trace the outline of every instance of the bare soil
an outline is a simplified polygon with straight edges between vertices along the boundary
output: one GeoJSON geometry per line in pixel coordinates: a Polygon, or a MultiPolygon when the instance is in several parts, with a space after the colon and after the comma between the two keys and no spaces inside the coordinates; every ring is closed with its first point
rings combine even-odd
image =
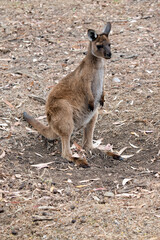
{"type": "MultiPolygon", "coordinates": [[[[60,0],[50,1],[17,1],[1,0],[0,11],[0,83],[0,103],[1,107],[0,120],[1,145],[0,150],[0,240],[17,239],[87,240],[91,239],[100,240],[104,239],[111,240],[160,240],[160,234],[160,93],[160,76],[159,59],[160,42],[159,13],[160,3],[156,0],[120,0],[98,1],[86,0],[64,1],[60,0]],[[64,76],[75,68],[83,58],[87,50],[88,41],[86,33],[88,28],[94,28],[100,33],[107,21],[112,22],[112,31],[110,36],[113,56],[111,60],[106,60],[105,85],[105,105],[99,112],[99,118],[96,126],[94,138],[96,140],[103,138],[103,145],[112,144],[114,151],[122,151],[125,156],[123,161],[114,160],[98,150],[87,155],[90,168],[86,169],[79,168],[60,157],[61,147],[59,140],[49,143],[44,141],[41,136],[23,121],[22,114],[25,110],[42,121],[46,123],[44,102],[51,88],[55,84],[64,76]],[[49,162],[48,167],[39,168],[32,165],[49,162]]],[[[82,131],[73,134],[72,141],[81,145],[82,131]]]]}

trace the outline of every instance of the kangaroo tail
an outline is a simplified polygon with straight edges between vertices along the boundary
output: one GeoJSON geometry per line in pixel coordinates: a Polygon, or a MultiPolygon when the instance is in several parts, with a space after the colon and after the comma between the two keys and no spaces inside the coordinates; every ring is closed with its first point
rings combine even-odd
{"type": "Polygon", "coordinates": [[[23,115],[24,120],[25,120],[35,129],[43,136],[50,140],[52,140],[56,138],[56,134],[53,131],[50,126],[45,126],[45,125],[41,123],[37,120],[28,114],[29,113],[24,112],[23,115]]]}

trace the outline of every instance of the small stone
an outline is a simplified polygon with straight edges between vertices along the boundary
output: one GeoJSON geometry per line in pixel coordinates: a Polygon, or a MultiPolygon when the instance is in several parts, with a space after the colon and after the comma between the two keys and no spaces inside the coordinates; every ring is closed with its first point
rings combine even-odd
{"type": "Polygon", "coordinates": [[[74,219],[72,219],[71,223],[75,223],[77,221],[74,219]]]}
{"type": "Polygon", "coordinates": [[[72,205],[70,206],[71,210],[74,210],[76,208],[74,207],[76,206],[72,205]]]}
{"type": "Polygon", "coordinates": [[[47,212],[42,212],[43,217],[44,216],[47,216],[47,212]]]}
{"type": "Polygon", "coordinates": [[[85,216],[83,216],[80,218],[80,222],[81,224],[86,222],[85,216]]]}
{"type": "Polygon", "coordinates": [[[54,189],[53,192],[53,194],[57,194],[58,193],[57,189],[54,189]]]}
{"type": "Polygon", "coordinates": [[[12,235],[17,235],[18,234],[17,230],[13,229],[12,228],[12,232],[11,230],[12,235]]]}
{"type": "Polygon", "coordinates": [[[4,209],[2,208],[0,208],[0,213],[3,213],[4,211],[4,209]]]}

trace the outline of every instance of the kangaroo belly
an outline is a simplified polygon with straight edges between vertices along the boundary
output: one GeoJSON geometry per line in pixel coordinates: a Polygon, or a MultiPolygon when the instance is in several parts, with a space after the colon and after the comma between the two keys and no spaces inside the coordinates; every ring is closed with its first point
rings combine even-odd
{"type": "Polygon", "coordinates": [[[97,110],[97,106],[93,111],[91,111],[87,114],[85,116],[83,120],[83,126],[87,125],[87,123],[89,123],[91,119],[92,119],[95,114],[97,110]]]}
{"type": "Polygon", "coordinates": [[[98,106],[98,104],[97,104],[94,109],[93,111],[92,111],[88,109],[87,109],[84,111],[76,112],[74,115],[74,121],[75,129],[79,129],[87,125],[93,117],[95,114],[97,110],[98,106]]]}

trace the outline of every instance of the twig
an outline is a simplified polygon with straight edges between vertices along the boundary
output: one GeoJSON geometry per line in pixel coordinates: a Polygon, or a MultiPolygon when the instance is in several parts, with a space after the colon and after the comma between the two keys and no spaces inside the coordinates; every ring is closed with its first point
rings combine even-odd
{"type": "Polygon", "coordinates": [[[50,217],[42,216],[34,215],[33,217],[32,215],[33,222],[40,221],[51,221],[55,218],[52,217],[50,217]]]}
{"type": "Polygon", "coordinates": [[[17,74],[26,76],[31,78],[35,80],[39,79],[40,77],[41,79],[41,76],[34,74],[30,72],[26,69],[14,68],[10,68],[12,69],[8,69],[7,72],[17,74]]]}
{"type": "Polygon", "coordinates": [[[45,99],[42,98],[35,95],[29,95],[29,98],[33,98],[32,99],[37,101],[43,104],[44,104],[46,103],[45,99]]]}
{"type": "Polygon", "coordinates": [[[39,206],[38,209],[45,210],[51,210],[55,211],[59,211],[61,210],[54,208],[56,207],[50,206],[39,206]]]}
{"type": "Polygon", "coordinates": [[[130,56],[121,55],[120,57],[125,59],[136,58],[139,56],[137,55],[128,55],[130,56]]]}

